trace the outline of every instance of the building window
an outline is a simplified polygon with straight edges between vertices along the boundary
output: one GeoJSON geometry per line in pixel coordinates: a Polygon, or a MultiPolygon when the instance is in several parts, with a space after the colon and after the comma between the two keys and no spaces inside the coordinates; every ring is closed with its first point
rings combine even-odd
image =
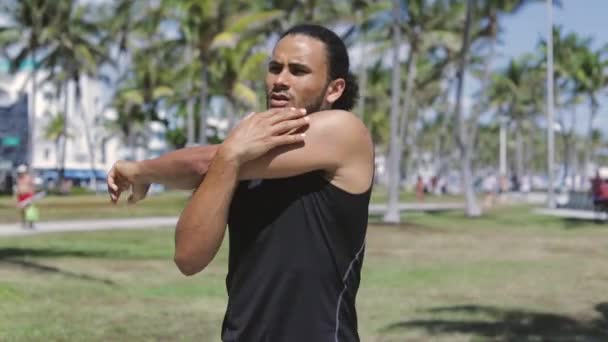
{"type": "Polygon", "coordinates": [[[50,159],[50,155],[51,153],[50,148],[45,148],[44,151],[44,160],[47,161],[50,159]]]}

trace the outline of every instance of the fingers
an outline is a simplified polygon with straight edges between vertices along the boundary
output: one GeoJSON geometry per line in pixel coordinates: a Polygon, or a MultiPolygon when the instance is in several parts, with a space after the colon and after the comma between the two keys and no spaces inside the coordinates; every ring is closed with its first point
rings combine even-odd
{"type": "Polygon", "coordinates": [[[139,201],[145,198],[149,189],[150,185],[151,184],[134,184],[132,188],[132,192],[128,199],[128,203],[130,204],[134,204],[139,201]]]}
{"type": "Polygon", "coordinates": [[[110,196],[110,199],[112,203],[116,204],[120,194],[119,189],[116,183],[115,176],[116,178],[115,171],[115,167],[111,167],[113,168],[108,172],[107,179],[107,184],[108,192],[110,196]]]}
{"type": "Polygon", "coordinates": [[[281,135],[275,136],[271,138],[270,142],[271,148],[274,148],[279,146],[293,144],[300,143],[304,142],[306,134],[304,133],[299,133],[301,134],[281,135]]]}
{"type": "Polygon", "coordinates": [[[303,127],[308,125],[310,120],[309,117],[304,117],[297,119],[292,119],[280,122],[271,127],[271,134],[276,135],[280,135],[286,133],[290,134],[303,127]]]}

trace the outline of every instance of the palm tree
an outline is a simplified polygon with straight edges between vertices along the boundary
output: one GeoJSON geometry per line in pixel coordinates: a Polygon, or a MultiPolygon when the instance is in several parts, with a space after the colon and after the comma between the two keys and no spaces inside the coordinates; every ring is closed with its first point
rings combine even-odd
{"type": "MultiPolygon", "coordinates": [[[[43,134],[44,138],[48,140],[53,141],[55,145],[56,157],[56,165],[62,165],[63,155],[65,155],[65,150],[61,149],[61,140],[67,140],[66,131],[66,123],[65,119],[66,117],[64,113],[58,113],[52,117],[44,128],[43,134]]],[[[63,175],[61,171],[60,171],[58,179],[58,185],[60,185],[63,179],[63,175]]]]}
{"type": "Polygon", "coordinates": [[[223,47],[218,49],[218,61],[214,63],[212,72],[218,81],[219,88],[222,89],[229,103],[227,117],[230,130],[235,123],[236,118],[235,113],[240,112],[249,111],[259,108],[258,97],[255,90],[249,85],[255,81],[263,78],[268,55],[266,52],[258,51],[254,51],[254,48],[260,44],[260,36],[243,37],[234,47],[223,47]],[[237,107],[242,107],[244,110],[237,110],[237,107]]]}
{"type": "Polygon", "coordinates": [[[38,62],[48,42],[48,30],[53,24],[60,6],[59,2],[39,0],[24,0],[22,1],[5,1],[0,6],[0,12],[6,14],[8,25],[0,27],[0,48],[7,56],[12,49],[17,51],[11,59],[11,72],[15,72],[24,65],[27,61],[31,61],[32,67],[29,77],[32,83],[31,117],[28,122],[28,165],[32,163],[33,159],[36,123],[36,101],[38,89],[38,62]]]}
{"type": "MultiPolygon", "coordinates": [[[[406,7],[402,8],[400,0],[393,0],[393,27],[392,31],[393,39],[393,66],[393,84],[392,91],[393,101],[391,107],[391,118],[391,140],[389,162],[389,195],[387,209],[384,219],[387,222],[400,222],[397,207],[400,186],[402,158],[405,146],[409,146],[405,141],[410,122],[409,114],[412,110],[413,97],[412,96],[416,82],[418,58],[430,49],[441,47],[449,52],[445,54],[450,55],[449,51],[455,49],[456,42],[454,34],[450,31],[457,22],[457,18],[461,15],[460,6],[457,2],[445,2],[441,1],[431,2],[420,0],[408,1],[406,7]],[[402,46],[401,35],[402,30],[407,38],[408,48],[408,56],[406,62],[406,77],[404,93],[401,97],[401,63],[398,53],[402,46]],[[406,15],[406,19],[402,22],[403,11],[406,15]]],[[[437,75],[441,75],[443,68],[439,66],[437,75]]],[[[445,59],[442,66],[446,66],[449,59],[445,59]]]]}
{"type": "MultiPolygon", "coordinates": [[[[570,175],[571,162],[574,156],[574,123],[577,115],[576,106],[583,101],[583,96],[587,97],[588,93],[582,90],[585,88],[580,87],[580,81],[581,67],[580,58],[578,58],[584,50],[588,49],[591,43],[591,39],[582,37],[573,32],[567,33],[559,26],[555,26],[552,31],[552,40],[554,48],[554,69],[553,76],[555,88],[556,121],[559,123],[561,130],[560,134],[563,140],[564,166],[564,171],[562,181],[565,181],[570,175]],[[570,118],[566,121],[565,115],[569,114],[570,118]]],[[[542,56],[545,56],[547,52],[547,43],[544,39],[537,44],[542,56]]],[[[556,170],[548,170],[553,173],[556,170]]]]}
{"type": "Polygon", "coordinates": [[[574,91],[583,94],[587,97],[590,111],[584,152],[584,163],[585,171],[591,161],[591,157],[593,154],[593,145],[592,143],[594,122],[599,109],[598,94],[608,87],[608,59],[605,55],[608,50],[608,48],[597,51],[592,51],[590,47],[581,47],[580,51],[574,55],[575,74],[574,75],[576,82],[574,91]]]}
{"type": "Polygon", "coordinates": [[[400,221],[399,198],[399,191],[401,178],[399,153],[401,152],[401,142],[398,129],[399,125],[400,103],[399,99],[401,91],[400,65],[399,50],[402,44],[401,35],[401,5],[399,0],[392,0],[393,6],[392,12],[393,16],[392,37],[393,35],[392,56],[392,62],[393,72],[391,77],[392,81],[391,92],[390,136],[388,167],[389,182],[387,210],[383,218],[384,222],[391,223],[397,223],[400,221]]]}
{"type": "Polygon", "coordinates": [[[239,1],[187,0],[163,0],[161,6],[174,9],[173,21],[177,23],[183,36],[189,37],[197,54],[200,69],[199,100],[199,144],[207,144],[207,122],[206,118],[207,100],[209,93],[209,66],[213,63],[214,53],[213,47],[230,45],[235,44],[243,33],[262,27],[270,20],[276,19],[282,15],[282,11],[278,10],[270,11],[251,11],[252,6],[251,2],[239,1]]]}
{"type": "Polygon", "coordinates": [[[539,113],[542,105],[539,101],[542,97],[538,90],[542,88],[542,80],[540,72],[536,65],[532,55],[526,54],[519,58],[510,60],[506,68],[501,72],[494,74],[492,82],[487,90],[488,98],[494,106],[498,107],[498,111],[505,119],[513,122],[516,136],[516,174],[519,179],[524,175],[524,156],[523,143],[525,122],[531,120],[533,115],[539,113]]]}
{"type": "Polygon", "coordinates": [[[461,174],[466,203],[466,216],[473,217],[481,215],[481,210],[476,201],[473,186],[472,161],[473,157],[472,153],[472,149],[467,147],[473,145],[466,128],[466,119],[462,107],[462,98],[464,85],[464,81],[471,35],[471,28],[473,19],[472,16],[474,0],[467,0],[466,5],[466,14],[462,39],[462,45],[458,69],[456,99],[456,116],[458,119],[458,136],[456,140],[461,155],[461,174]]]}
{"type": "MultiPolygon", "coordinates": [[[[96,187],[96,140],[91,129],[94,124],[87,114],[97,115],[100,113],[84,113],[82,106],[82,83],[85,78],[99,78],[100,65],[110,62],[107,51],[102,43],[102,33],[97,23],[90,19],[91,6],[78,6],[75,2],[67,1],[59,2],[58,11],[49,34],[51,38],[46,56],[41,62],[42,66],[50,70],[59,67],[64,74],[62,78],[73,83],[74,87],[74,97],[76,105],[76,110],[82,120],[86,142],[88,147],[91,170],[91,184],[96,187]]],[[[64,125],[67,127],[67,120],[64,125]]]]}

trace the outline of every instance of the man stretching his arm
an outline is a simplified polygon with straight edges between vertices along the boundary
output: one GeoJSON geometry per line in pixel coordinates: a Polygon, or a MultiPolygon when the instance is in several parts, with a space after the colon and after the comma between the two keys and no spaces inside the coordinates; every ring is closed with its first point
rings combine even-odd
{"type": "Polygon", "coordinates": [[[266,76],[268,111],[247,116],[221,145],[189,148],[167,154],[156,159],[139,162],[117,162],[109,174],[108,186],[112,200],[117,201],[122,191],[132,188],[131,203],[145,197],[149,184],[154,182],[196,190],[180,216],[175,233],[175,263],[184,274],[191,275],[203,270],[217,253],[228,225],[229,232],[229,264],[226,284],[229,298],[222,328],[222,341],[359,341],[355,303],[360,280],[373,174],[373,145],[368,130],[350,110],[357,98],[357,85],[350,71],[347,50],[341,39],[330,30],[317,25],[299,25],[285,32],[274,48],[266,76]]]}

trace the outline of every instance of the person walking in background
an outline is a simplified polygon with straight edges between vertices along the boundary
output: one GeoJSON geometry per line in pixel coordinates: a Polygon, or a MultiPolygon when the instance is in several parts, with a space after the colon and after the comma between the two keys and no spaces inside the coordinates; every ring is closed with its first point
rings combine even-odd
{"type": "Polygon", "coordinates": [[[33,229],[34,227],[35,216],[31,211],[35,211],[32,201],[35,193],[35,186],[33,176],[31,175],[27,166],[22,164],[17,167],[17,177],[15,193],[17,201],[17,206],[20,212],[20,215],[22,227],[33,229]]]}
{"type": "Polygon", "coordinates": [[[415,188],[416,197],[418,201],[424,201],[425,190],[425,186],[422,176],[418,176],[415,188]]]}

